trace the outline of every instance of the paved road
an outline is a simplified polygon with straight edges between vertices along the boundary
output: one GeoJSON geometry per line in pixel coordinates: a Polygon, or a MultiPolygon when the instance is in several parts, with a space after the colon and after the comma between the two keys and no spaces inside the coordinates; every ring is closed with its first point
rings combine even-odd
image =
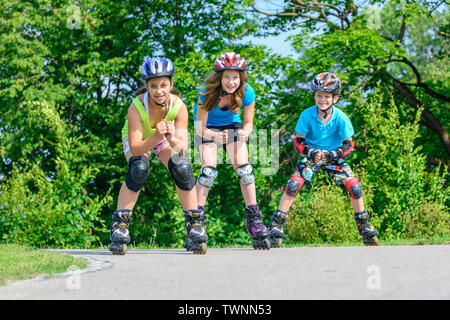
{"type": "Polygon", "coordinates": [[[88,272],[82,273],[75,271],[66,276],[43,280],[34,279],[16,282],[0,288],[0,299],[130,299],[211,300],[222,299],[226,300],[335,299],[450,299],[450,245],[437,246],[344,247],[313,247],[273,249],[269,251],[256,251],[252,249],[208,249],[207,255],[194,255],[183,250],[129,250],[126,256],[112,256],[107,250],[62,250],[61,252],[89,258],[98,263],[88,272]]]}

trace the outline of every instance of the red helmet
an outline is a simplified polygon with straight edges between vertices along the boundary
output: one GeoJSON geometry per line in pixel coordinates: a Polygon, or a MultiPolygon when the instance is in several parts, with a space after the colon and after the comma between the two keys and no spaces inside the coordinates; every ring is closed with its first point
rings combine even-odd
{"type": "Polygon", "coordinates": [[[335,74],[329,72],[325,72],[317,75],[313,80],[311,84],[311,87],[314,92],[316,91],[320,91],[329,92],[333,94],[339,94],[341,90],[342,86],[341,81],[335,74]]]}
{"type": "Polygon", "coordinates": [[[245,59],[240,56],[240,55],[233,52],[227,52],[227,53],[220,55],[216,60],[214,64],[214,67],[215,71],[232,70],[236,70],[245,71],[247,67],[245,59]]]}

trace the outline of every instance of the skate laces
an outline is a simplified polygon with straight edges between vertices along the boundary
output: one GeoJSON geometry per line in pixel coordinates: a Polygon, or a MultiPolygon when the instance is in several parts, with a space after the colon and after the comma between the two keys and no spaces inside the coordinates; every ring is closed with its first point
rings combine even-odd
{"type": "Polygon", "coordinates": [[[359,233],[364,236],[365,235],[369,233],[375,232],[375,228],[369,223],[368,219],[368,215],[367,211],[364,211],[360,213],[355,213],[355,219],[359,233]]]}
{"type": "Polygon", "coordinates": [[[283,212],[279,210],[277,210],[272,217],[273,222],[272,223],[273,226],[283,227],[282,226],[285,222],[287,218],[287,213],[283,212]]]}
{"type": "Polygon", "coordinates": [[[113,220],[116,221],[122,221],[126,223],[130,223],[132,215],[132,210],[126,209],[122,209],[120,210],[115,210],[113,214],[113,220]]]}
{"type": "Polygon", "coordinates": [[[255,227],[263,229],[266,229],[266,227],[263,222],[262,219],[262,213],[258,208],[257,206],[249,206],[248,209],[247,215],[249,222],[253,224],[255,227]]]}
{"type": "Polygon", "coordinates": [[[199,233],[203,233],[204,231],[204,225],[206,218],[203,212],[203,210],[191,210],[186,213],[190,218],[188,219],[190,220],[188,223],[189,232],[193,230],[195,232],[199,233]]]}
{"type": "Polygon", "coordinates": [[[115,222],[111,230],[111,233],[115,233],[117,230],[121,233],[123,234],[127,234],[128,233],[128,229],[127,231],[128,225],[124,222],[115,222]]]}

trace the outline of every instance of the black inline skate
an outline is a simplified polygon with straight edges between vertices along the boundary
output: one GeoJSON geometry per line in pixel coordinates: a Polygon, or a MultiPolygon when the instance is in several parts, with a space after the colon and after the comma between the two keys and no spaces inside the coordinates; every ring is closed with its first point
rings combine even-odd
{"type": "Polygon", "coordinates": [[[367,246],[378,246],[377,230],[369,223],[368,219],[368,215],[367,211],[364,211],[360,213],[355,213],[355,219],[359,234],[362,236],[364,244],[367,246]]]}
{"type": "Polygon", "coordinates": [[[287,213],[280,210],[276,210],[273,214],[271,219],[269,240],[272,248],[280,248],[282,243],[282,239],[285,237],[285,233],[283,231],[283,226],[286,221],[288,216],[287,213]]]}
{"type": "Polygon", "coordinates": [[[109,249],[113,255],[125,255],[127,251],[127,246],[131,240],[128,229],[131,221],[132,214],[132,210],[126,209],[122,209],[120,210],[115,210],[112,216],[112,223],[110,233],[110,239],[112,242],[109,247],[109,249]]]}
{"type": "Polygon", "coordinates": [[[269,232],[267,228],[262,221],[262,212],[259,210],[257,205],[249,205],[245,210],[245,221],[246,229],[252,240],[252,245],[254,249],[262,250],[270,250],[270,242],[268,238],[269,232]]]}
{"type": "Polygon", "coordinates": [[[188,251],[193,251],[194,254],[205,254],[207,249],[206,242],[208,240],[208,236],[205,229],[206,217],[204,213],[204,209],[199,209],[197,210],[189,210],[184,212],[185,219],[186,233],[186,241],[183,246],[188,251]]]}

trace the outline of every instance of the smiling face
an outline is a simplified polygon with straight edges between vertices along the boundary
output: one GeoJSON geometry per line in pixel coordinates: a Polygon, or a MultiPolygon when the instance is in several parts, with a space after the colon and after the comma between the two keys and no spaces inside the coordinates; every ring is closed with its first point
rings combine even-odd
{"type": "Polygon", "coordinates": [[[336,103],[339,97],[340,96],[334,95],[333,97],[333,94],[329,92],[321,91],[315,91],[314,96],[315,102],[319,109],[321,110],[325,110],[329,108],[332,104],[336,103]]]}
{"type": "Polygon", "coordinates": [[[239,87],[240,83],[240,74],[238,71],[234,70],[225,70],[223,73],[222,79],[221,81],[223,90],[228,93],[234,93],[237,88],[239,87]]]}
{"type": "Polygon", "coordinates": [[[151,78],[147,83],[147,89],[152,99],[156,102],[160,104],[164,103],[169,97],[172,89],[172,84],[171,80],[167,77],[157,77],[155,78],[151,78]]]}

